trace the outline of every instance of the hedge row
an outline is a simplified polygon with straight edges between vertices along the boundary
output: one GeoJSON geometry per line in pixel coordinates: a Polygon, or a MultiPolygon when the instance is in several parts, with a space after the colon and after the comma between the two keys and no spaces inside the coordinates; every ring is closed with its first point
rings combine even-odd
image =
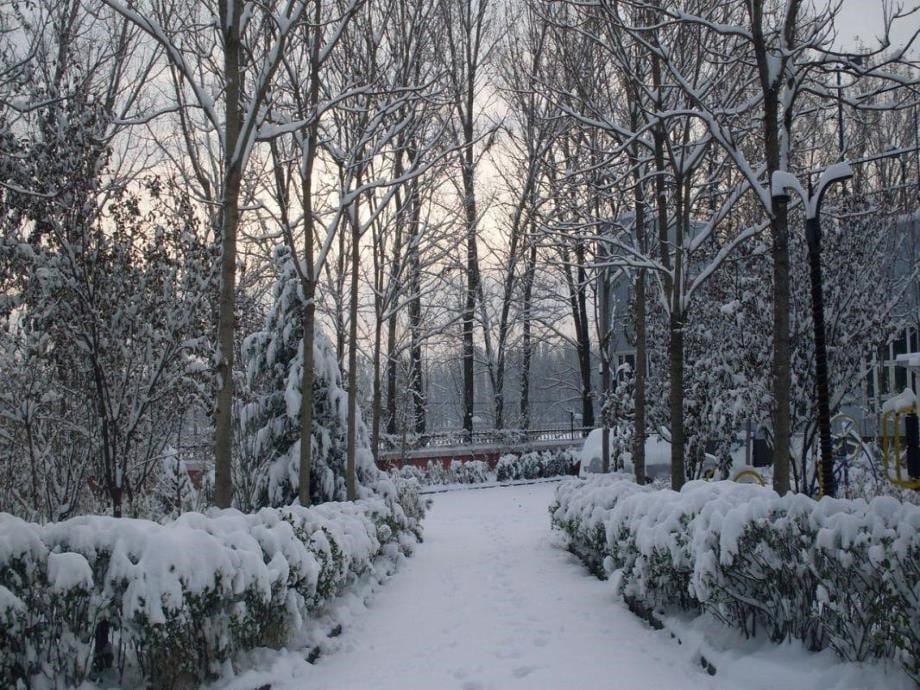
{"type": "Polygon", "coordinates": [[[212,677],[238,652],[260,646],[280,646],[326,603],[360,578],[373,576],[407,553],[420,536],[424,508],[415,482],[382,480],[375,485],[376,495],[351,503],[328,503],[309,508],[294,506],[245,514],[232,510],[185,514],[168,524],[123,518],[88,516],[42,526],[0,513],[0,687],[75,686],[89,678],[95,665],[110,663],[133,683],[162,688],[193,687],[212,677]],[[108,660],[93,640],[110,627],[113,647],[108,660]]]}
{"type": "Polygon", "coordinates": [[[425,469],[407,465],[391,473],[395,476],[407,479],[415,479],[424,485],[475,484],[496,480],[500,482],[561,476],[576,473],[578,468],[578,454],[567,449],[554,451],[528,452],[521,454],[505,454],[499,458],[494,472],[490,470],[486,462],[476,460],[462,461],[455,459],[446,466],[437,461],[429,461],[425,469]]]}
{"type": "Polygon", "coordinates": [[[600,475],[585,481],[569,481],[559,487],[551,511],[553,524],[568,535],[571,549],[599,574],[611,575],[617,589],[635,609],[674,608],[707,611],[750,636],[763,629],[776,642],[797,638],[814,650],[830,647],[846,660],[863,661],[872,657],[897,659],[914,680],[920,681],[920,507],[883,496],[871,501],[835,499],[816,501],[803,495],[779,496],[767,488],[730,482],[690,482],[679,492],[638,486],[624,476],[600,475]]]}
{"type": "Polygon", "coordinates": [[[429,461],[425,469],[409,465],[393,471],[393,475],[406,479],[416,479],[421,485],[470,484],[483,483],[491,480],[488,463],[481,461],[469,461],[463,462],[454,458],[447,467],[438,461],[429,461]]]}
{"type": "Polygon", "coordinates": [[[519,456],[512,454],[503,455],[498,461],[496,468],[497,481],[506,481],[543,478],[570,475],[577,472],[579,464],[579,457],[577,453],[568,449],[563,449],[555,451],[545,451],[524,453],[519,456]]]}

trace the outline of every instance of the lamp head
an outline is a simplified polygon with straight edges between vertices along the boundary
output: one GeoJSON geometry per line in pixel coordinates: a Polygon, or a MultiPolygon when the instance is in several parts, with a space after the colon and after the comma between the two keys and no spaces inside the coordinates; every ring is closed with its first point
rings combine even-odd
{"type": "Polygon", "coordinates": [[[796,191],[803,199],[806,198],[802,192],[800,184],[795,176],[786,171],[774,171],[771,177],[771,196],[775,203],[788,203],[791,198],[790,191],[796,191]]]}
{"type": "Polygon", "coordinates": [[[850,164],[846,162],[840,162],[830,166],[823,172],[819,181],[819,187],[823,188],[834,182],[844,181],[853,177],[853,170],[850,164]]]}

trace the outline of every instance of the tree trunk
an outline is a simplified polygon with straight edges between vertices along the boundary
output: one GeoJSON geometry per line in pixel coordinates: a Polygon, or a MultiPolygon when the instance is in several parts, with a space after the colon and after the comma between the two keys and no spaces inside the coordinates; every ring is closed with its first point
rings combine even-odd
{"type": "MultiPolygon", "coordinates": [[[[598,337],[599,353],[601,361],[601,401],[602,447],[601,451],[602,465],[602,473],[610,472],[610,451],[609,447],[610,431],[610,412],[609,408],[611,380],[610,361],[610,346],[611,316],[609,266],[602,266],[598,270],[597,300],[598,322],[598,337]]],[[[599,263],[603,264],[607,262],[608,256],[606,241],[599,230],[598,235],[599,239],[598,255],[599,263]]]]}
{"type": "Polygon", "coordinates": [[[24,416],[24,426],[26,433],[28,451],[30,464],[32,504],[32,509],[36,515],[40,512],[39,503],[38,476],[38,469],[32,431],[32,420],[31,409],[24,416]]]}
{"type": "Polygon", "coordinates": [[[397,433],[397,408],[398,362],[395,354],[396,344],[396,316],[395,311],[388,320],[387,333],[387,351],[386,355],[387,367],[386,373],[387,385],[386,416],[387,416],[386,429],[388,434],[393,435],[397,433]]]}
{"type": "MultiPolygon", "coordinates": [[[[351,285],[349,315],[349,331],[347,429],[346,472],[346,490],[347,500],[352,501],[357,500],[356,463],[357,417],[357,331],[358,285],[360,237],[358,202],[357,198],[349,212],[352,228],[351,265],[351,285]]],[[[360,185],[360,176],[356,176],[356,186],[360,185]]]]}
{"type": "Polygon", "coordinates": [[[337,270],[336,285],[338,294],[335,298],[337,302],[334,318],[336,331],[336,352],[340,369],[345,373],[345,356],[347,339],[344,315],[344,293],[348,272],[348,245],[346,241],[348,233],[345,232],[344,228],[340,228],[338,237],[337,270]]]}
{"type": "Polygon", "coordinates": [[[373,359],[372,424],[371,441],[371,451],[376,460],[379,450],[381,423],[380,411],[382,406],[382,383],[380,359],[382,344],[382,322],[377,318],[375,325],[373,359]]]}
{"type": "Polygon", "coordinates": [[[520,427],[527,430],[530,425],[531,415],[529,395],[530,387],[530,371],[532,355],[532,292],[536,261],[536,244],[532,241],[524,279],[522,317],[523,321],[522,328],[522,358],[520,388],[520,427]]]}
{"type": "Polygon", "coordinates": [[[669,345],[670,401],[671,431],[671,488],[676,491],[680,490],[686,479],[684,456],[685,439],[683,401],[684,338],[682,316],[679,309],[672,307],[669,323],[670,339],[669,345]]]}
{"type": "Polygon", "coordinates": [[[789,491],[789,467],[791,422],[790,399],[791,375],[790,306],[791,300],[789,281],[790,266],[788,244],[789,240],[786,204],[774,202],[774,217],[771,223],[773,270],[773,372],[772,383],[774,403],[773,418],[774,454],[773,489],[782,496],[789,491]]]}
{"type": "MultiPolygon", "coordinates": [[[[671,257],[672,242],[669,236],[668,198],[665,180],[665,142],[668,135],[660,121],[654,127],[653,135],[654,143],[655,187],[660,261],[668,273],[664,273],[664,284],[669,306],[669,401],[671,444],[670,462],[671,466],[671,488],[679,491],[685,482],[683,411],[683,366],[684,348],[680,266],[681,234],[680,193],[674,194],[674,204],[678,207],[673,214],[675,236],[673,242],[673,262],[671,257]]],[[[652,64],[653,84],[657,92],[661,94],[661,67],[657,55],[653,55],[652,64]]],[[[659,102],[656,107],[663,110],[663,104],[659,102]]],[[[675,188],[680,191],[680,185],[675,182],[675,188]]]]}
{"type": "Polygon", "coordinates": [[[241,178],[239,169],[235,167],[228,171],[222,211],[222,232],[221,273],[219,303],[217,369],[218,389],[215,416],[215,505],[226,509],[232,505],[233,489],[231,470],[232,434],[233,371],[234,363],[234,316],[236,236],[239,216],[238,205],[241,178]]]}
{"type": "MultiPolygon", "coordinates": [[[[646,484],[645,459],[646,425],[647,338],[646,333],[646,298],[645,269],[639,268],[635,274],[635,307],[636,352],[634,378],[634,423],[632,449],[634,469],[637,483],[646,484]]],[[[640,252],[647,253],[647,246],[645,224],[645,201],[640,170],[634,161],[635,177],[634,199],[635,209],[636,239],[640,252]]]]}
{"type": "Polygon", "coordinates": [[[591,389],[590,348],[584,290],[583,249],[580,249],[580,243],[576,245],[578,268],[577,274],[578,280],[573,277],[570,269],[572,262],[567,246],[563,243],[560,247],[562,258],[562,270],[568,292],[569,306],[571,310],[575,331],[576,339],[575,344],[581,382],[582,426],[587,427],[593,427],[593,407],[590,395],[591,389]]]}
{"type": "MultiPolygon", "coordinates": [[[[773,261],[773,370],[772,374],[774,455],[773,489],[782,495],[789,491],[789,472],[791,420],[790,399],[791,375],[791,358],[789,313],[790,307],[787,203],[773,199],[771,207],[771,254],[773,261]]],[[[781,168],[780,121],[780,90],[783,86],[784,73],[777,73],[776,58],[768,48],[764,30],[764,0],[751,0],[749,7],[753,43],[764,101],[763,135],[768,185],[773,173],[781,168]]],[[[783,36],[786,46],[794,46],[798,13],[801,7],[801,0],[787,0],[783,36]]],[[[792,118],[792,111],[786,111],[783,117],[792,118]]],[[[787,57],[779,65],[785,70],[787,57]]]]}
{"type": "Polygon", "coordinates": [[[581,240],[577,240],[576,247],[577,273],[577,308],[578,312],[577,333],[578,354],[581,378],[582,412],[582,426],[589,429],[595,426],[591,372],[591,347],[587,311],[587,277],[585,269],[585,258],[584,245],[581,240]]]}
{"type": "Polygon", "coordinates": [[[413,189],[412,228],[412,239],[410,245],[410,272],[409,283],[410,297],[408,307],[410,338],[410,349],[411,369],[409,379],[409,387],[413,398],[415,418],[415,433],[424,434],[426,429],[426,404],[423,385],[422,364],[421,305],[421,270],[419,252],[420,218],[421,211],[418,195],[417,185],[413,189]]]}
{"type": "Polygon", "coordinates": [[[524,208],[527,198],[531,193],[534,175],[533,171],[528,171],[528,177],[522,195],[522,199],[516,206],[512,221],[507,270],[503,286],[502,304],[499,322],[494,385],[495,402],[494,409],[495,420],[494,427],[501,430],[504,426],[504,396],[508,338],[510,329],[510,314],[516,277],[516,272],[524,208]]]}
{"type": "MultiPolygon", "coordinates": [[[[786,202],[774,199],[772,204],[771,235],[772,240],[771,255],[773,262],[773,359],[772,366],[774,459],[773,468],[773,489],[782,496],[789,491],[789,472],[791,417],[790,403],[791,369],[790,312],[791,304],[788,218],[786,202]]],[[[774,89],[765,94],[764,140],[768,171],[767,180],[780,166],[779,122],[778,117],[779,102],[774,89]]]]}
{"type": "Polygon", "coordinates": [[[237,150],[241,124],[240,101],[242,78],[240,64],[241,51],[240,28],[242,0],[227,0],[219,4],[224,46],[224,68],[226,84],[226,119],[224,131],[224,185],[221,209],[221,253],[216,366],[217,384],[214,442],[215,464],[215,504],[221,508],[231,507],[233,498],[232,465],[232,421],[237,233],[239,224],[239,201],[242,178],[240,154],[237,150]]]}
{"type": "Polygon", "coordinates": [[[632,450],[634,469],[637,483],[644,484],[646,480],[645,459],[646,429],[646,391],[647,369],[646,308],[645,283],[645,269],[639,269],[636,276],[635,289],[636,308],[635,313],[636,343],[636,350],[634,380],[634,424],[632,450]]]}
{"type": "MultiPolygon", "coordinates": [[[[315,313],[315,284],[311,280],[305,288],[305,302],[302,315],[303,335],[302,341],[303,355],[303,365],[301,380],[301,397],[299,472],[298,496],[302,506],[310,506],[312,501],[311,488],[312,462],[312,438],[314,367],[315,313]]],[[[312,250],[308,255],[308,260],[312,262],[312,250]]]]}
{"type": "MultiPolygon", "coordinates": [[[[302,154],[301,181],[302,204],[304,211],[304,264],[302,276],[302,285],[304,296],[303,321],[303,366],[301,377],[300,451],[299,455],[298,494],[301,506],[309,506],[312,502],[312,432],[314,397],[315,363],[314,359],[316,271],[314,264],[314,238],[315,232],[313,212],[312,184],[318,139],[319,122],[315,119],[308,128],[305,143],[306,149],[302,154]]],[[[313,24],[313,36],[310,59],[309,104],[315,109],[319,99],[320,40],[321,36],[320,7],[319,2],[314,9],[313,24]]]]}
{"type": "Polygon", "coordinates": [[[475,364],[474,337],[474,323],[476,300],[479,282],[476,229],[476,205],[474,185],[473,161],[472,126],[467,127],[465,122],[464,130],[466,150],[464,154],[462,174],[464,191],[464,205],[466,229],[466,262],[467,284],[465,301],[462,317],[463,345],[463,429],[472,437],[474,411],[475,391],[474,368],[475,364]]]}

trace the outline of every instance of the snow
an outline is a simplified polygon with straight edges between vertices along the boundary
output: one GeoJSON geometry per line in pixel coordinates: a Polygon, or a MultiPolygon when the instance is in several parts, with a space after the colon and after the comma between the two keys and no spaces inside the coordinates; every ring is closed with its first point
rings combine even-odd
{"type": "MultiPolygon", "coordinates": [[[[611,584],[594,578],[561,544],[558,533],[551,532],[545,515],[557,485],[553,482],[483,490],[450,492],[436,495],[426,521],[426,540],[369,602],[351,600],[339,618],[349,620],[341,637],[330,638],[315,666],[305,662],[303,652],[262,650],[251,658],[254,667],[237,677],[213,683],[210,690],[246,690],[268,684],[275,690],[334,687],[338,690],[418,690],[434,688],[481,690],[583,688],[650,689],[771,690],[775,688],[856,690],[871,687],[907,690],[911,681],[889,665],[844,663],[830,651],[813,654],[796,645],[775,645],[763,639],[748,640],[710,618],[666,617],[665,630],[655,631],[627,610],[615,596],[611,584]],[[701,664],[701,654],[718,670],[711,677],[701,664]]],[[[629,484],[613,477],[607,484],[621,492],[629,484]]],[[[647,494],[650,489],[633,485],[631,489],[647,494]]]]}
{"type": "Polygon", "coordinates": [[[884,413],[892,411],[897,412],[905,412],[909,411],[915,406],[917,401],[916,396],[910,388],[905,388],[902,392],[888,400],[883,404],[882,411],[884,413]]]}
{"type": "MultiPolygon", "coordinates": [[[[670,443],[655,434],[650,434],[646,440],[645,449],[646,475],[653,477],[660,473],[662,467],[670,468],[670,443]]],[[[602,449],[602,428],[592,430],[586,438],[581,453],[581,466],[584,472],[599,472],[601,467],[602,449]]],[[[623,454],[625,472],[630,473],[634,471],[630,451],[623,454]]],[[[612,459],[615,455],[615,436],[611,429],[609,444],[612,459]]]]}
{"type": "Polygon", "coordinates": [[[560,545],[550,530],[546,510],[553,497],[555,483],[439,494],[426,520],[426,540],[338,641],[340,646],[311,667],[293,653],[279,655],[270,671],[246,675],[215,688],[249,690],[260,683],[270,683],[273,690],[331,686],[341,690],[405,690],[439,688],[474,690],[514,688],[608,688],[615,677],[619,688],[713,688],[712,681],[699,666],[677,653],[678,648],[666,634],[651,630],[613,598],[608,584],[594,578],[560,545]]]}
{"type": "Polygon", "coordinates": [[[88,591],[92,590],[93,584],[92,571],[86,559],[81,554],[69,553],[49,553],[47,569],[48,580],[51,591],[57,594],[62,594],[78,588],[88,591]]]}
{"type": "Polygon", "coordinates": [[[716,667],[717,687],[750,690],[772,690],[779,688],[802,690],[863,690],[869,688],[892,690],[911,690],[915,687],[910,679],[891,664],[863,664],[842,662],[830,649],[818,653],[810,652],[798,645],[776,645],[764,639],[744,639],[733,630],[709,617],[703,616],[692,619],[673,615],[664,618],[665,629],[680,638],[683,653],[705,659],[716,667]]]}

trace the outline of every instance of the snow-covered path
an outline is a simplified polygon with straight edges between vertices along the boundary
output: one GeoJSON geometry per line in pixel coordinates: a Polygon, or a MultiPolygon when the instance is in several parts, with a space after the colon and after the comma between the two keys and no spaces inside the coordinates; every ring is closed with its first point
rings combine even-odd
{"type": "Polygon", "coordinates": [[[677,643],[665,633],[652,631],[612,597],[610,585],[597,580],[553,541],[547,512],[555,487],[556,483],[437,494],[425,524],[425,544],[375,596],[369,607],[341,637],[342,648],[320,659],[303,678],[271,687],[302,687],[344,690],[447,690],[599,688],[686,689],[715,687],[715,680],[678,651],[677,643]]]}
{"type": "Polygon", "coordinates": [[[550,531],[548,511],[557,483],[437,493],[425,523],[425,542],[373,596],[367,607],[357,597],[343,597],[339,620],[348,621],[340,637],[324,638],[329,626],[317,628],[325,651],[313,666],[304,660],[304,650],[257,651],[242,671],[210,686],[211,690],[493,690],[770,690],[864,690],[868,688],[904,689],[914,687],[906,674],[874,665],[841,662],[830,650],[814,655],[797,644],[775,645],[765,640],[743,640],[734,631],[716,646],[705,646],[720,639],[721,632],[703,643],[700,633],[684,628],[682,646],[665,631],[653,631],[613,596],[611,584],[593,578],[576,559],[559,546],[559,537],[550,531]],[[699,650],[705,648],[720,670],[714,677],[706,674],[699,664],[699,650]]]}

